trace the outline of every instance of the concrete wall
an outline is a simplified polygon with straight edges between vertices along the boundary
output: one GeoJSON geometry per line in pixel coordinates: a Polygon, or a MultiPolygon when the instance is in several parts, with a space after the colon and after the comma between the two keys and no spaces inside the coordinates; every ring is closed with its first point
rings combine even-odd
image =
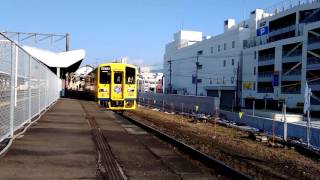
{"type": "Polygon", "coordinates": [[[189,96],[178,95],[166,94],[144,93],[139,93],[139,101],[145,104],[149,104],[150,106],[154,106],[160,108],[161,110],[164,106],[164,108],[169,111],[182,112],[187,112],[191,113],[196,111],[196,106],[200,107],[199,108],[199,113],[213,114],[215,111],[216,107],[219,107],[219,102],[218,98],[211,97],[189,96]]]}
{"type": "MultiPolygon", "coordinates": [[[[242,119],[240,119],[238,113],[234,113],[227,111],[220,110],[220,111],[224,116],[227,120],[232,121],[239,123],[243,123],[249,126],[257,128],[262,130],[268,133],[268,134],[272,134],[273,124],[274,122],[274,131],[276,136],[280,136],[283,137],[284,125],[284,123],[279,121],[273,121],[272,119],[259,117],[248,115],[243,115],[242,119]]],[[[288,131],[288,137],[293,137],[301,139],[305,142],[307,141],[307,130],[306,126],[299,125],[291,123],[288,123],[287,129],[288,131]]],[[[315,128],[311,128],[311,141],[310,143],[314,146],[320,147],[320,129],[315,128]]]]}

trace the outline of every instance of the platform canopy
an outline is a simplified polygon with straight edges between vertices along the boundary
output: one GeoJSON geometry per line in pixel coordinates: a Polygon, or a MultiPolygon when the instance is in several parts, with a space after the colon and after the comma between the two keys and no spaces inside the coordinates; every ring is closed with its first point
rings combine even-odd
{"type": "Polygon", "coordinates": [[[45,64],[50,67],[63,68],[67,68],[78,62],[83,60],[85,57],[85,50],[82,49],[69,51],[65,52],[59,52],[59,53],[47,50],[34,47],[26,46],[22,46],[26,51],[39,60],[45,64]]]}

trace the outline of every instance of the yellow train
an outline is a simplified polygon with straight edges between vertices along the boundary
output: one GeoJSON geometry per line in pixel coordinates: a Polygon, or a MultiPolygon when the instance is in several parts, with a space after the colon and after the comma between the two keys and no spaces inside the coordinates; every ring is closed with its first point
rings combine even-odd
{"type": "Polygon", "coordinates": [[[136,109],[137,87],[137,76],[138,72],[137,67],[129,64],[119,63],[107,63],[105,64],[101,64],[94,70],[86,76],[84,90],[90,93],[90,95],[95,97],[99,104],[107,109],[114,110],[132,110],[136,109]]]}

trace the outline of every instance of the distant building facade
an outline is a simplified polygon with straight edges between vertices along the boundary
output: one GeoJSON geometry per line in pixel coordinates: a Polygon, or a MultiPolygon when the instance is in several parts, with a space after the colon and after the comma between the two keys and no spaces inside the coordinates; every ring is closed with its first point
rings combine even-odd
{"type": "Polygon", "coordinates": [[[65,86],[67,90],[76,91],[84,91],[85,77],[88,74],[92,71],[93,71],[94,68],[88,65],[81,67],[75,72],[69,73],[66,74],[65,86]]]}
{"type": "MultiPolygon", "coordinates": [[[[238,105],[251,108],[254,100],[258,107],[275,109],[279,108],[279,104],[285,101],[288,107],[293,109],[300,108],[304,100],[303,96],[305,84],[308,81],[314,95],[320,96],[320,72],[320,2],[315,0],[296,1],[292,0],[281,7],[275,8],[272,14],[261,9],[257,9],[251,12],[249,18],[239,23],[232,19],[227,19],[224,23],[224,33],[211,37],[205,37],[201,32],[191,31],[179,31],[174,36],[174,41],[166,45],[164,57],[164,70],[166,93],[220,97],[220,105],[227,107],[238,105]]],[[[320,111],[320,102],[314,99],[310,101],[314,110],[320,111]]]]}
{"type": "MultiPolygon", "coordinates": [[[[320,5],[320,1],[299,1],[300,3],[293,4],[282,11],[268,17],[257,20],[257,33],[244,42],[243,53],[242,80],[242,107],[251,108],[254,100],[257,108],[279,109],[281,103],[285,101],[288,108],[295,109],[302,109],[304,102],[304,92],[306,81],[311,88],[312,92],[315,96],[320,96],[320,5]]],[[[311,97],[311,110],[320,111],[320,102],[311,97]]]]}
{"type": "Polygon", "coordinates": [[[140,71],[139,74],[138,82],[139,86],[139,92],[147,92],[162,93],[163,89],[162,90],[162,85],[163,73],[157,72],[153,72],[147,67],[140,67],[139,70],[140,71]]]}

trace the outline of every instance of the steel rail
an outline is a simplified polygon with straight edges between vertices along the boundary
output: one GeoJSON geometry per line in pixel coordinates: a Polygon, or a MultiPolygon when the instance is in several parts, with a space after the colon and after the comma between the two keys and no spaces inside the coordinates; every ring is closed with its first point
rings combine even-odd
{"type": "Polygon", "coordinates": [[[176,147],[181,151],[187,154],[194,159],[198,160],[204,164],[208,167],[213,169],[218,172],[222,175],[227,177],[231,179],[243,179],[247,180],[249,179],[253,179],[253,178],[238,171],[218,160],[208,155],[203,153],[196,149],[176,139],[165,133],[158,130],[139,121],[133,119],[122,114],[123,113],[118,113],[119,115],[137,126],[153,134],[159,138],[167,142],[176,147]]]}

